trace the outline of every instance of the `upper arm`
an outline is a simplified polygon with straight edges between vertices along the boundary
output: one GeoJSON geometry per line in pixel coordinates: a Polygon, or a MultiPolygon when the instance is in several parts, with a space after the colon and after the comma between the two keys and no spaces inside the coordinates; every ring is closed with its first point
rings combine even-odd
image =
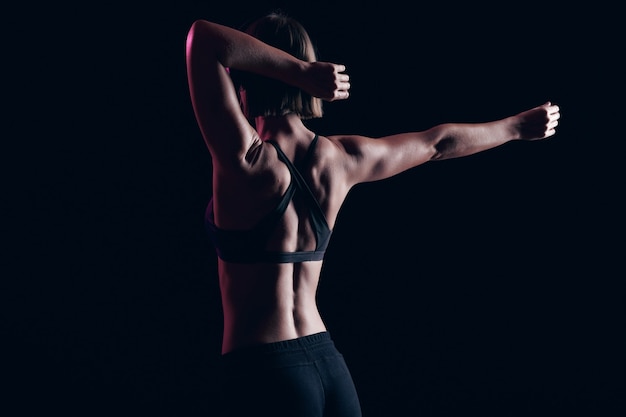
{"type": "Polygon", "coordinates": [[[256,133],[242,112],[234,86],[228,72],[219,60],[218,51],[215,41],[217,38],[200,22],[195,22],[189,31],[186,42],[186,62],[188,83],[191,101],[196,119],[206,144],[216,163],[240,162],[256,138],[256,133]]]}
{"type": "Polygon", "coordinates": [[[338,145],[343,163],[341,164],[346,171],[346,176],[352,185],[364,182],[376,181],[390,177],[434,159],[438,157],[437,144],[439,134],[436,128],[432,128],[426,131],[397,134],[378,138],[373,138],[355,135],[345,136],[333,136],[328,138],[338,145]]]}

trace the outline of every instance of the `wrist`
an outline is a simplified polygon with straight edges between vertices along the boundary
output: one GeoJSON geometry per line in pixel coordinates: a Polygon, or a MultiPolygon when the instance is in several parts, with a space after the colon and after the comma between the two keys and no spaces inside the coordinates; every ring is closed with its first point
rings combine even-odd
{"type": "Polygon", "coordinates": [[[306,80],[306,75],[311,67],[311,63],[298,59],[294,58],[286,72],[285,77],[285,81],[289,84],[298,88],[304,89],[304,80],[306,80]]]}
{"type": "Polygon", "coordinates": [[[511,141],[521,140],[520,122],[519,117],[515,116],[511,116],[504,119],[505,125],[506,123],[507,135],[511,141]]]}

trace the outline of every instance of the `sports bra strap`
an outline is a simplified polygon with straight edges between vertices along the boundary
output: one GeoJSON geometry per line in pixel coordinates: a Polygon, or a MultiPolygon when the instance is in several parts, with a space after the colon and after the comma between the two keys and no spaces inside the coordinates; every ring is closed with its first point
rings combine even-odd
{"type": "MultiPolygon", "coordinates": [[[[206,220],[207,230],[216,249],[218,256],[226,261],[237,263],[268,262],[275,263],[290,263],[322,260],[332,233],[328,225],[325,215],[312,191],[299,171],[284,153],[276,142],[270,140],[269,143],[273,145],[277,152],[279,159],[288,167],[292,179],[287,191],[276,208],[263,219],[253,229],[240,231],[219,229],[214,223],[213,210],[213,199],[208,203],[206,220]],[[316,238],[316,247],[314,251],[284,252],[268,251],[264,248],[270,235],[296,193],[304,199],[309,210],[309,219],[316,238]]],[[[303,168],[310,163],[318,138],[316,134],[300,164],[303,168]]]]}

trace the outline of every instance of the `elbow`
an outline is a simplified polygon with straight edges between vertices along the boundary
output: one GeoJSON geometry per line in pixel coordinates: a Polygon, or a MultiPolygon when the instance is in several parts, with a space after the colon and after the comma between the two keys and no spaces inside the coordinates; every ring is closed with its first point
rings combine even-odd
{"type": "Polygon", "coordinates": [[[433,147],[434,149],[433,154],[430,160],[438,160],[447,159],[447,156],[451,154],[454,146],[454,140],[449,137],[443,137],[436,142],[433,147]]]}
{"type": "Polygon", "coordinates": [[[432,161],[446,159],[450,153],[451,149],[455,146],[454,138],[450,136],[448,126],[447,124],[441,124],[432,127],[424,132],[424,144],[427,148],[426,152],[428,155],[428,159],[432,161]]]}
{"type": "Polygon", "coordinates": [[[200,20],[195,20],[191,25],[188,31],[187,37],[188,41],[194,38],[201,29],[202,21],[200,20]]]}
{"type": "Polygon", "coordinates": [[[212,56],[219,58],[224,48],[220,43],[215,31],[211,22],[204,20],[196,20],[191,25],[186,38],[186,53],[188,58],[194,55],[198,59],[204,60],[212,56]]]}
{"type": "Polygon", "coordinates": [[[198,42],[207,39],[211,38],[212,27],[212,23],[208,21],[200,19],[198,19],[193,22],[188,31],[187,38],[187,42],[198,42]]]}
{"type": "Polygon", "coordinates": [[[203,30],[209,22],[205,20],[201,19],[196,19],[192,24],[190,28],[189,32],[192,33],[203,30]]]}
{"type": "Polygon", "coordinates": [[[199,36],[200,31],[201,32],[201,20],[197,20],[193,22],[188,31],[186,39],[186,47],[188,54],[195,43],[197,43],[199,36]]]}

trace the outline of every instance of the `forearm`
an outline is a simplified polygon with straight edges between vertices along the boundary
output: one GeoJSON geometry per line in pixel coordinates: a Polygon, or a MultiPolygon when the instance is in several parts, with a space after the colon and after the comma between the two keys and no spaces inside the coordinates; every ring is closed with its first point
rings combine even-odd
{"type": "Polygon", "coordinates": [[[198,54],[208,54],[213,53],[215,58],[225,67],[254,73],[271,78],[278,79],[293,85],[297,85],[298,75],[303,72],[308,64],[279,49],[273,47],[241,31],[215,23],[204,20],[198,20],[193,24],[189,34],[192,49],[198,54]]]}
{"type": "Polygon", "coordinates": [[[432,159],[437,160],[451,159],[470,155],[496,147],[513,140],[520,139],[515,126],[515,120],[513,116],[505,119],[484,123],[449,123],[440,125],[432,129],[435,142],[434,145],[436,152],[432,159]]]}

